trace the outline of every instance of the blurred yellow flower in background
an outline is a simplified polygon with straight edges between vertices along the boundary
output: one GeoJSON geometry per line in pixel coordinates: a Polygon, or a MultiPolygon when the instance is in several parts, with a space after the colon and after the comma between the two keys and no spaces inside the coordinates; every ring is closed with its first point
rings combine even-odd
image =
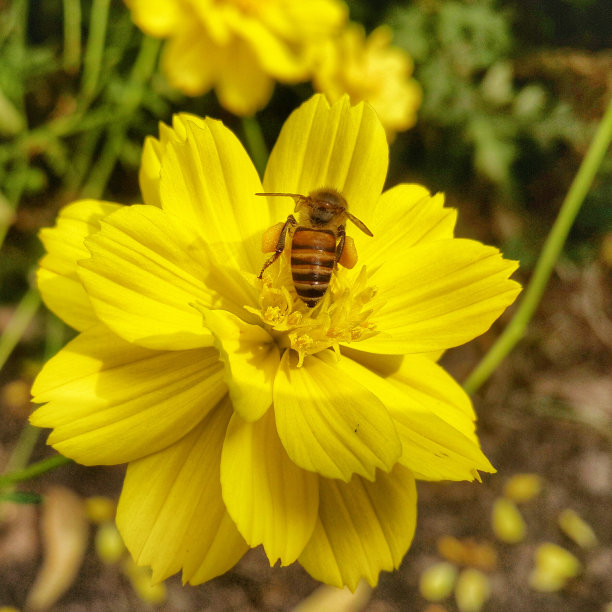
{"type": "Polygon", "coordinates": [[[201,95],[214,88],[221,105],[236,115],[249,116],[265,106],[271,97],[275,82],[296,83],[311,78],[315,48],[339,31],[346,19],[347,7],[337,0],[182,0],[126,0],[134,21],[147,35],[168,39],[163,52],[162,68],[170,84],[184,93],[193,96],[201,95]]]}
{"type": "Polygon", "coordinates": [[[391,46],[392,32],[388,26],[377,27],[367,38],[363,26],[356,23],[350,23],[338,38],[328,40],[324,46],[319,49],[320,55],[314,78],[315,89],[325,94],[332,103],[347,92],[353,104],[365,100],[374,108],[385,129],[388,139],[392,141],[396,132],[407,130],[416,123],[416,113],[421,104],[422,94],[419,84],[412,78],[413,64],[409,55],[400,48],[391,46]]]}

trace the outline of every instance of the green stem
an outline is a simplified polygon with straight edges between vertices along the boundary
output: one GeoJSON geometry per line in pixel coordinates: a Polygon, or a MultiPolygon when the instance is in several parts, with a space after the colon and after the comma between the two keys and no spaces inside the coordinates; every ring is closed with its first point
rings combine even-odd
{"type": "MultiPolygon", "coordinates": [[[[25,111],[25,88],[23,78],[23,67],[25,63],[28,13],[28,0],[16,0],[10,9],[5,9],[6,19],[10,22],[7,40],[2,42],[5,46],[4,55],[12,58],[11,63],[18,68],[18,78],[12,79],[10,84],[11,96],[10,102],[11,110],[15,115],[21,117],[16,126],[21,130],[27,130],[27,121],[25,111]]],[[[25,186],[29,160],[25,154],[19,153],[15,157],[13,166],[9,169],[5,189],[6,199],[9,203],[9,211],[5,210],[0,221],[0,248],[2,245],[12,219],[10,212],[16,210],[25,186]]],[[[10,117],[3,116],[4,121],[11,120],[10,117]]],[[[6,107],[2,112],[6,115],[6,107]]]]}
{"type": "Polygon", "coordinates": [[[12,137],[17,135],[27,128],[25,118],[17,109],[8,97],[0,90],[0,136],[8,136],[12,137]]]}
{"type": "Polygon", "coordinates": [[[562,205],[557,218],[544,245],[529,285],[512,319],[497,341],[463,384],[465,389],[471,395],[484,383],[523,336],[530,321],[537,308],[572,225],[589,190],[612,139],[612,102],[610,102],[594,138],[562,205]]]}
{"type": "Polygon", "coordinates": [[[7,487],[16,483],[26,481],[38,476],[51,470],[61,466],[72,462],[72,460],[59,454],[30,465],[26,468],[9,473],[0,476],[0,489],[7,487]]]}
{"type": "Polygon", "coordinates": [[[107,139],[100,156],[87,182],[82,189],[82,196],[96,198],[101,197],[119,156],[127,135],[130,120],[133,114],[141,104],[144,91],[143,87],[152,75],[156,65],[160,41],[147,37],[143,37],[138,57],[135,62],[123,97],[121,111],[123,118],[111,125],[108,131],[107,139]]]}
{"type": "Polygon", "coordinates": [[[93,0],[89,24],[89,33],[83,63],[83,72],[80,107],[85,108],[89,105],[95,96],[102,64],[108,17],[110,0],[93,0]]]}
{"type": "Polygon", "coordinates": [[[13,223],[15,215],[15,206],[4,194],[0,193],[0,248],[1,248],[9,228],[12,223],[13,223]]]}
{"type": "Polygon", "coordinates": [[[47,310],[44,355],[43,360],[46,362],[60,350],[64,344],[65,339],[66,325],[55,315],[47,310]]]}
{"type": "Polygon", "coordinates": [[[103,128],[96,127],[79,135],[75,149],[80,153],[69,162],[64,178],[64,189],[69,198],[72,199],[73,194],[80,193],[81,184],[90,171],[93,164],[98,144],[103,134],[103,128]]]}
{"type": "Polygon", "coordinates": [[[0,370],[2,368],[33,318],[40,304],[40,297],[36,288],[30,288],[18,305],[14,312],[12,317],[6,326],[4,333],[0,337],[0,370]]]}
{"type": "Polygon", "coordinates": [[[124,117],[126,113],[120,109],[104,107],[99,109],[93,109],[85,114],[79,112],[52,120],[30,131],[17,140],[8,153],[9,157],[21,152],[26,153],[33,149],[38,149],[46,147],[49,140],[73,135],[85,132],[114,123],[120,118],[124,117]]]}
{"type": "MultiPolygon", "coordinates": [[[[29,461],[42,430],[33,426],[26,422],[8,461],[6,465],[5,471],[10,472],[19,471],[25,468],[29,461]]],[[[45,362],[52,357],[62,346],[64,339],[65,326],[56,316],[49,312],[47,313],[46,336],[44,355],[45,362]]]]}
{"type": "MultiPolygon", "coordinates": [[[[25,62],[27,42],[28,4],[28,0],[18,0],[13,4],[14,17],[15,21],[9,43],[10,47],[6,51],[7,55],[12,56],[13,65],[23,68],[25,62]]],[[[15,79],[11,83],[12,99],[25,121],[25,84],[22,75],[24,71],[20,70],[20,74],[21,78],[15,79]]]]}
{"type": "Polygon", "coordinates": [[[14,449],[6,465],[6,471],[11,472],[23,469],[29,461],[37,441],[42,430],[33,426],[26,422],[21,432],[14,449]]]}
{"type": "Polygon", "coordinates": [[[126,138],[127,126],[125,122],[119,122],[109,128],[103,148],[89,176],[87,181],[82,188],[81,193],[82,197],[96,199],[101,198],[103,194],[112,172],[115,166],[126,138]]]}
{"type": "Polygon", "coordinates": [[[139,53],[135,61],[129,78],[130,88],[126,102],[128,105],[128,109],[133,110],[139,106],[141,102],[143,93],[142,86],[148,82],[156,67],[158,54],[161,44],[160,40],[145,36],[144,35],[140,45],[139,53]]]}
{"type": "Polygon", "coordinates": [[[260,124],[254,116],[242,118],[242,126],[248,150],[255,166],[261,178],[265,170],[268,158],[268,149],[264,139],[260,124]]]}
{"type": "Polygon", "coordinates": [[[64,32],[63,67],[67,73],[73,73],[77,71],[81,60],[81,5],[80,0],[63,0],[64,32]]]}

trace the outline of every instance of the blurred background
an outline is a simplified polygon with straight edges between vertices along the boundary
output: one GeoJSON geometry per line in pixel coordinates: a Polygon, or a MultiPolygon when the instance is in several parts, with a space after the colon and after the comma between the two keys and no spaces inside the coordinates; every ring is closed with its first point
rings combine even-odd
{"type": "MultiPolygon", "coordinates": [[[[399,571],[384,574],[364,609],[375,611],[612,611],[612,154],[608,154],[577,218],[536,315],[519,345],[474,397],[483,449],[499,472],[476,484],[419,483],[419,521],[414,543],[399,571]]],[[[406,60],[416,114],[409,129],[388,129],[391,147],[388,185],[415,181],[446,194],[448,205],[459,209],[458,235],[495,245],[521,265],[516,278],[526,285],[549,231],[612,94],[612,5],[609,0],[380,0],[347,2],[349,18],[370,33],[383,24],[390,28],[393,48],[406,60]]],[[[33,285],[33,272],[42,253],[37,230],[53,224],[59,208],[76,199],[90,197],[125,203],[139,202],[138,169],[144,136],[157,135],[159,121],[169,122],[173,112],[186,111],[221,119],[249,146],[254,146],[253,123],[229,112],[212,92],[190,97],[171,86],[158,61],[160,42],[144,37],[124,3],[117,0],[0,0],[0,374],[0,470],[12,471],[54,454],[43,442],[47,434],[27,428],[30,386],[42,364],[74,334],[42,306],[33,285]]],[[[178,576],[152,589],[144,573],[131,565],[113,528],[114,505],[121,487],[123,468],[85,468],[71,463],[3,492],[0,498],[0,606],[76,612],[83,610],[291,610],[318,587],[299,566],[272,570],[260,550],[252,551],[229,573],[199,587],[182,587],[178,576]],[[72,542],[71,555],[49,558],[55,542],[72,542]]],[[[326,84],[314,78],[297,84],[277,83],[269,103],[257,112],[259,149],[271,148],[288,113],[326,84]]],[[[443,356],[443,366],[463,382],[513,315],[511,308],[488,334],[443,356]]]]}

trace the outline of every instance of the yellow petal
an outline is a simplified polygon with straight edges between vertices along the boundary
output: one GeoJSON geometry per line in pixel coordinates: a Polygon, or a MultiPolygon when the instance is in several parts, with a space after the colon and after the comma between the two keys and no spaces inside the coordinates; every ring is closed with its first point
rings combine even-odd
{"type": "Polygon", "coordinates": [[[262,191],[261,182],[248,156],[238,139],[218,121],[207,119],[203,125],[188,120],[184,121],[185,137],[177,133],[175,138],[167,143],[161,171],[160,193],[163,208],[177,216],[206,242],[224,266],[242,272],[259,273],[262,261],[260,249],[261,234],[271,225],[265,200],[255,194],[262,191]]]}
{"type": "Polygon", "coordinates": [[[130,9],[133,21],[145,32],[150,35],[156,37],[162,37],[167,36],[173,32],[182,21],[180,8],[178,3],[174,0],[126,0],[126,3],[130,9]]]}
{"type": "Polygon", "coordinates": [[[401,455],[401,443],[396,433],[394,424],[381,401],[358,380],[343,376],[329,351],[305,359],[303,367],[297,367],[297,357],[287,350],[283,356],[274,387],[274,408],[279,436],[290,458],[302,468],[316,472],[323,476],[348,481],[354,473],[373,480],[376,467],[388,472],[401,455]]]}
{"type": "Polygon", "coordinates": [[[452,239],[456,217],[455,209],[444,208],[444,197],[441,193],[432,196],[425,187],[414,184],[400,184],[386,191],[374,202],[368,212],[364,213],[368,219],[367,225],[374,235],[373,239],[358,231],[352,229],[351,234],[355,240],[361,263],[366,265],[370,275],[389,262],[404,261],[406,254],[411,247],[429,241],[452,239]]]}
{"type": "Polygon", "coordinates": [[[126,340],[150,348],[176,350],[212,345],[212,336],[204,326],[200,314],[193,304],[199,302],[209,307],[216,305],[242,310],[242,299],[238,305],[225,304],[209,283],[209,277],[217,272],[212,270],[206,247],[189,228],[185,226],[175,217],[156,207],[144,205],[127,207],[106,218],[100,232],[88,239],[87,244],[92,259],[79,261],[79,272],[98,317],[116,333],[126,340]]]}
{"type": "Polygon", "coordinates": [[[193,124],[202,130],[206,130],[208,118],[203,118],[197,115],[190,113],[181,112],[172,116],[172,127],[168,126],[164,123],[160,123],[160,140],[164,147],[169,143],[178,143],[187,139],[189,126],[193,124]]]}
{"type": "Polygon", "coordinates": [[[388,474],[377,472],[375,482],[369,482],[357,476],[347,483],[321,478],[320,485],[319,519],[312,537],[299,559],[300,564],[316,579],[339,588],[347,586],[354,592],[360,579],[364,578],[371,586],[376,586],[381,569],[389,571],[399,566],[412,541],[416,522],[416,489],[413,476],[407,468],[398,465],[388,474]]]}
{"type": "Polygon", "coordinates": [[[263,68],[260,62],[251,49],[242,41],[236,40],[228,50],[223,60],[223,68],[219,72],[215,90],[222,106],[238,116],[250,116],[267,105],[274,88],[274,81],[263,68]]]}
{"type": "MultiPolygon", "coordinates": [[[[145,139],[139,174],[139,180],[144,203],[150,205],[161,206],[160,193],[161,165],[165,155],[165,150],[168,142],[179,142],[186,139],[188,124],[192,123],[203,129],[206,129],[206,121],[200,117],[189,113],[179,113],[172,116],[172,127],[160,122],[159,127],[159,139],[150,136],[145,139]]],[[[200,64],[202,55],[198,55],[197,60],[200,64]]]]}
{"type": "Polygon", "coordinates": [[[164,73],[172,87],[190,96],[199,96],[209,91],[217,80],[222,69],[223,49],[214,43],[199,24],[193,23],[187,26],[181,34],[169,40],[163,49],[161,61],[164,73]]]}
{"type": "Polygon", "coordinates": [[[64,455],[86,465],[123,463],[164,448],[190,431],[227,392],[223,379],[223,366],[218,360],[217,352],[214,348],[163,352],[153,351],[125,342],[100,325],[81,333],[45,365],[35,381],[32,391],[35,403],[46,403],[32,414],[31,421],[36,426],[54,428],[47,442],[64,455]]]}
{"type": "Polygon", "coordinates": [[[403,452],[399,461],[411,470],[417,478],[428,480],[472,480],[478,477],[476,470],[495,471],[481,450],[474,432],[474,416],[469,399],[457,384],[442,368],[425,356],[411,355],[396,363],[394,372],[387,367],[392,361],[390,357],[373,355],[367,356],[352,350],[351,354],[356,360],[363,359],[363,365],[348,357],[343,357],[337,364],[338,377],[357,380],[377,396],[383,403],[393,419],[403,446],[403,452]]]}
{"type": "Polygon", "coordinates": [[[359,350],[359,343],[355,343],[350,347],[343,347],[341,352],[384,379],[408,397],[403,402],[423,411],[429,411],[446,421],[463,434],[477,442],[475,427],[476,415],[469,397],[460,385],[428,354],[404,355],[382,355],[363,352],[359,350]]]}
{"type": "Polygon", "coordinates": [[[301,469],[290,460],[277,435],[273,414],[270,410],[257,422],[249,423],[236,414],[231,419],[224,444],[221,465],[221,478],[224,502],[239,531],[252,548],[262,543],[271,565],[280,559],[282,565],[290,564],[300,555],[311,535],[317,518],[318,500],[318,478],[316,474],[301,469]]]}
{"type": "Polygon", "coordinates": [[[333,0],[309,0],[309,2],[276,2],[260,3],[263,21],[273,30],[287,39],[309,44],[318,44],[322,40],[339,31],[347,19],[348,11],[346,4],[333,0]]]}
{"type": "MultiPolygon", "coordinates": [[[[281,81],[288,82],[296,82],[307,79],[309,66],[303,55],[295,52],[295,48],[280,38],[260,21],[254,20],[237,19],[233,24],[236,31],[242,39],[240,47],[244,47],[244,53],[253,57],[248,62],[262,67],[258,71],[266,73],[281,81]]],[[[233,51],[238,50],[238,40],[232,46],[233,51]]]]}
{"type": "Polygon", "coordinates": [[[404,453],[399,462],[413,470],[416,477],[422,480],[481,481],[477,471],[492,473],[496,471],[480,448],[479,444],[459,432],[450,425],[435,415],[390,409],[404,446],[404,453]]]}
{"type": "Polygon", "coordinates": [[[376,317],[377,328],[381,333],[359,343],[360,350],[377,353],[400,354],[430,352],[463,344],[488,330],[491,325],[514,300],[520,291],[520,284],[508,279],[518,264],[503,258],[497,249],[471,240],[454,239],[422,243],[408,250],[402,260],[390,260],[373,275],[372,282],[378,286],[380,299],[384,304],[376,317]]]}
{"type": "Polygon", "coordinates": [[[164,146],[160,141],[148,135],[145,140],[142,153],[139,174],[139,183],[144,203],[148,205],[161,206],[159,191],[159,186],[161,167],[161,158],[164,146]]]}
{"type": "Polygon", "coordinates": [[[203,312],[206,325],[215,338],[215,345],[225,366],[225,380],[229,390],[229,394],[235,411],[248,421],[255,421],[265,413],[272,403],[272,386],[280,360],[280,352],[272,337],[261,326],[248,324],[229,312],[220,310],[207,310],[203,312]]]}
{"type": "Polygon", "coordinates": [[[37,274],[37,283],[41,296],[47,307],[69,325],[80,331],[96,323],[97,319],[87,295],[77,274],[77,261],[90,255],[84,245],[84,238],[100,229],[100,220],[112,212],[120,208],[119,204],[93,200],[81,200],[67,206],[60,211],[55,227],[42,229],[38,234],[48,253],[42,258],[37,274]]]}
{"type": "Polygon", "coordinates": [[[226,572],[241,558],[248,548],[228,515],[222,500],[219,474],[222,443],[231,413],[229,402],[223,401],[191,432],[168,448],[131,463],[128,468],[117,512],[117,523],[126,545],[139,565],[152,565],[154,581],[162,580],[183,568],[183,581],[198,584],[226,572]]]}
{"type": "MultiPolygon", "coordinates": [[[[384,130],[372,108],[364,103],[351,107],[347,96],[330,107],[324,96],[315,95],[292,113],[284,125],[269,160],[264,179],[265,192],[287,192],[307,195],[316,188],[329,187],[341,192],[347,201],[350,211],[368,225],[370,218],[369,211],[373,203],[380,195],[386,176],[388,161],[388,147],[384,130]]],[[[270,198],[270,204],[275,222],[282,219],[292,210],[292,205],[283,198],[270,198]]]]}

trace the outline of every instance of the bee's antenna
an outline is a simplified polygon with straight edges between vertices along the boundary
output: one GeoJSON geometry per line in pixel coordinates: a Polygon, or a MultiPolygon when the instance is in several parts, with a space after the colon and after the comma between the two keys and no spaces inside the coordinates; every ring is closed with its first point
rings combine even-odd
{"type": "Polygon", "coordinates": [[[281,196],[294,197],[292,198],[299,197],[304,197],[300,194],[289,193],[269,192],[265,192],[261,193],[255,193],[255,195],[260,196],[281,196]]]}

